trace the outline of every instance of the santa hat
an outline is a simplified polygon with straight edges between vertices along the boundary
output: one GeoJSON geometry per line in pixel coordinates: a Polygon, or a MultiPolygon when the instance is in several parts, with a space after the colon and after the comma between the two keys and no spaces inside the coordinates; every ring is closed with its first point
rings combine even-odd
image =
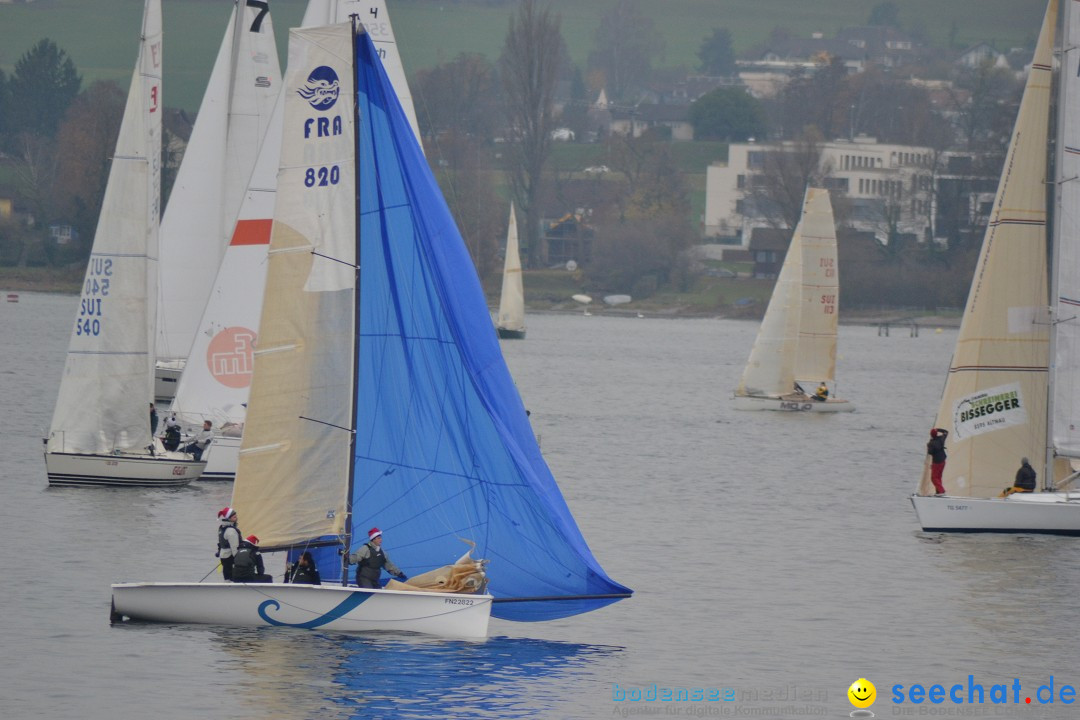
{"type": "Polygon", "coordinates": [[[259,544],[259,538],[255,535],[250,535],[245,538],[250,544],[257,545],[259,544]]]}
{"type": "Polygon", "coordinates": [[[369,530],[368,535],[369,541],[372,541],[376,538],[382,536],[382,531],[377,528],[378,527],[374,527],[369,530]]]}
{"type": "Polygon", "coordinates": [[[236,510],[230,507],[226,507],[221,509],[218,513],[218,518],[222,520],[227,520],[231,518],[236,515],[236,510]]]}
{"type": "Polygon", "coordinates": [[[937,437],[938,433],[938,431],[935,427],[934,429],[931,429],[930,434],[931,437],[937,437]]]}

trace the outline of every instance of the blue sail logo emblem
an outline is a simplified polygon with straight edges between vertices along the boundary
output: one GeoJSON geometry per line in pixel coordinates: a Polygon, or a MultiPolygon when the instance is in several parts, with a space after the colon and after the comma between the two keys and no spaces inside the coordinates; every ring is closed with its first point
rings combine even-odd
{"type": "Polygon", "coordinates": [[[329,110],[337,101],[340,91],[340,83],[337,73],[331,68],[327,66],[319,66],[312,71],[303,87],[297,90],[298,95],[307,100],[312,107],[319,111],[329,110]]]}

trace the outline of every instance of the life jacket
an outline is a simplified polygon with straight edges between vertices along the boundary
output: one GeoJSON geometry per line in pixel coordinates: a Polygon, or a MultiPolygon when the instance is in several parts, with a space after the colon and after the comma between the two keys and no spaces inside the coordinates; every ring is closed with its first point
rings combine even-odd
{"type": "Polygon", "coordinates": [[[252,579],[257,575],[257,549],[250,543],[244,542],[241,546],[234,558],[233,569],[233,580],[252,579]]]}
{"type": "Polygon", "coordinates": [[[227,523],[219,526],[218,535],[218,549],[220,557],[231,557],[231,550],[229,554],[222,554],[222,551],[230,550],[230,545],[225,536],[225,532],[230,529],[234,530],[239,538],[239,530],[235,523],[227,523]]]}
{"type": "Polygon", "coordinates": [[[179,426],[167,426],[164,435],[163,443],[174,447],[178,446],[181,440],[181,432],[179,426]]]}
{"type": "Polygon", "coordinates": [[[361,559],[358,563],[356,573],[358,586],[361,576],[377,584],[381,574],[382,569],[386,563],[386,557],[382,550],[369,542],[366,544],[370,551],[369,557],[361,559]]]}
{"type": "Polygon", "coordinates": [[[313,567],[309,566],[303,566],[297,565],[291,574],[289,582],[299,584],[316,584],[317,575],[313,567]]]}

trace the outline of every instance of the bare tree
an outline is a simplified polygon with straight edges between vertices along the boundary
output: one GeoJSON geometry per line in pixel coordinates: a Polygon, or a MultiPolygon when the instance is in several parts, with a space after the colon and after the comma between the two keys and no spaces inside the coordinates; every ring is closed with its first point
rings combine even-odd
{"type": "Polygon", "coordinates": [[[514,198],[524,218],[523,230],[529,266],[546,261],[546,250],[540,246],[540,208],[538,204],[544,165],[550,152],[552,132],[554,128],[554,90],[564,59],[564,43],[561,35],[559,16],[546,7],[541,8],[536,0],[523,0],[516,15],[511,17],[500,62],[508,117],[511,160],[509,170],[514,198]]]}
{"type": "Polygon", "coordinates": [[[595,33],[595,49],[589,56],[589,66],[604,70],[608,95],[613,99],[624,99],[633,87],[639,87],[649,78],[654,58],[663,53],[664,42],[656,30],[652,15],[643,12],[637,0],[618,0],[603,17],[595,33]]]}
{"type": "Polygon", "coordinates": [[[806,186],[813,184],[820,184],[830,169],[821,167],[821,136],[816,127],[810,127],[804,132],[801,138],[780,149],[765,149],[763,173],[747,177],[752,186],[747,189],[746,198],[748,205],[746,214],[762,218],[774,227],[791,229],[796,226],[801,215],[806,186]]]}

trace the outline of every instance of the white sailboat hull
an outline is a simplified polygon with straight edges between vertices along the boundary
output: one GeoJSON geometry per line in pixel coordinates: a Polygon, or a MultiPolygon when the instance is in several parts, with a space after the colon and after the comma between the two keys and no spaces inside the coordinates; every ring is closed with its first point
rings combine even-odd
{"type": "Polygon", "coordinates": [[[163,457],[45,452],[45,460],[49,484],[55,486],[167,487],[184,485],[200,477],[207,463],[192,461],[189,456],[173,457],[163,457]]]}
{"type": "Polygon", "coordinates": [[[911,499],[921,526],[926,532],[1016,532],[1070,535],[1080,535],[1080,494],[1052,493],[1041,492],[1014,494],[1006,498],[969,498],[953,496],[931,496],[913,495],[911,499]]]}
{"type": "Polygon", "coordinates": [[[202,480],[214,480],[231,481],[235,480],[236,470],[242,437],[236,437],[216,435],[208,451],[204,456],[208,463],[200,478],[202,480]]]}
{"type": "Polygon", "coordinates": [[[454,638],[487,638],[492,596],[369,589],[350,587],[251,583],[131,583],[112,585],[113,619],[125,617],[135,620],[170,623],[190,623],[250,627],[281,626],[347,632],[395,631],[421,633],[454,638]]]}
{"type": "Polygon", "coordinates": [[[159,361],[155,367],[154,390],[155,402],[165,405],[172,401],[176,394],[178,384],[184,368],[184,361],[159,361]]]}
{"type": "Polygon", "coordinates": [[[825,401],[819,401],[811,398],[791,396],[769,396],[735,395],[733,399],[733,407],[737,410],[768,410],[788,412],[826,413],[851,412],[855,409],[853,405],[845,400],[830,398],[825,401]]]}

